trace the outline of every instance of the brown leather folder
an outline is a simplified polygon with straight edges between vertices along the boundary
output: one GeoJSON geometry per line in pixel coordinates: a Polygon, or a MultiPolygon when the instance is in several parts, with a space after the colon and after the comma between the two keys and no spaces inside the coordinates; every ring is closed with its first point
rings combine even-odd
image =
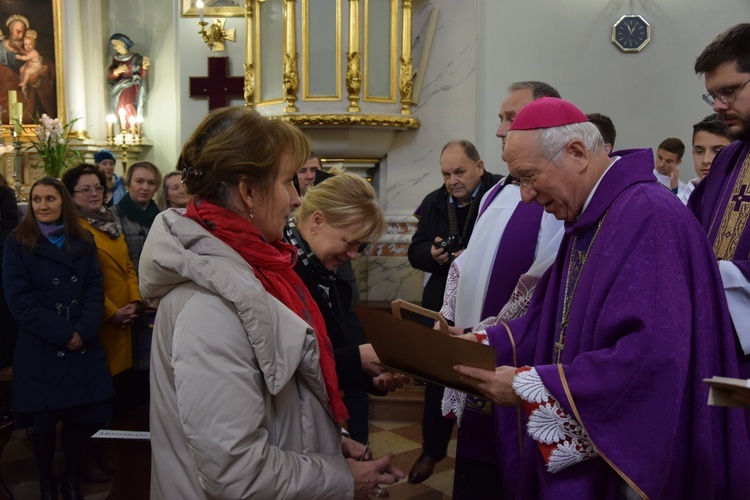
{"type": "MultiPolygon", "coordinates": [[[[355,305],[356,311],[364,328],[367,340],[371,343],[383,366],[395,371],[466,392],[479,395],[476,389],[462,382],[458,373],[452,367],[459,364],[490,370],[495,370],[496,350],[490,346],[464,340],[427,327],[414,321],[407,320],[367,306],[355,305]]],[[[394,306],[394,313],[401,308],[420,313],[435,319],[436,313],[399,299],[394,306]]]]}

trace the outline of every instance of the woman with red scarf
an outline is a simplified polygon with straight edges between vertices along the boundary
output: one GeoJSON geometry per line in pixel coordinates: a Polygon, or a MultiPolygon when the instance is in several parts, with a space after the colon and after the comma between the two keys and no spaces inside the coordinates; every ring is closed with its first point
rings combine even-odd
{"type": "Polygon", "coordinates": [[[341,437],[340,424],[348,418],[338,387],[332,349],[320,311],[293,269],[297,256],[295,249],[281,240],[289,213],[301,203],[291,180],[310,152],[306,139],[298,129],[284,122],[266,119],[251,109],[223,108],[210,114],[186,142],[177,163],[189,191],[193,196],[185,213],[170,208],[155,219],[143,250],[140,279],[144,297],[160,301],[154,327],[151,368],[151,442],[153,454],[151,498],[363,498],[378,491],[378,484],[391,484],[405,476],[391,465],[390,454],[373,461],[366,446],[341,437]]]}

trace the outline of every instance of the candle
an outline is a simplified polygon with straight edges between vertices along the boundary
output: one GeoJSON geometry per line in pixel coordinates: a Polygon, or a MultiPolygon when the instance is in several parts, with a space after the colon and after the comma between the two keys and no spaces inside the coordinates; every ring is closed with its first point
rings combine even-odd
{"type": "Polygon", "coordinates": [[[130,134],[135,137],[136,133],[136,120],[135,116],[131,116],[129,119],[130,130],[130,134]]]}
{"type": "Polygon", "coordinates": [[[17,134],[21,134],[23,131],[22,123],[23,109],[23,102],[16,102],[14,108],[15,119],[14,123],[17,134]]]}
{"type": "Polygon", "coordinates": [[[17,101],[17,91],[11,89],[8,93],[8,106],[9,124],[13,125],[13,121],[15,117],[15,105],[17,101]]]}
{"type": "Polygon", "coordinates": [[[142,137],[142,130],[143,116],[139,114],[136,118],[136,130],[139,138],[142,137]]]}
{"type": "Polygon", "coordinates": [[[199,0],[195,3],[199,10],[200,22],[201,23],[205,22],[204,21],[204,3],[200,0],[199,0]]]}
{"type": "Polygon", "coordinates": [[[124,108],[120,108],[118,111],[119,118],[120,124],[120,132],[124,134],[125,132],[126,134],[126,112],[124,108]]]}
{"type": "Polygon", "coordinates": [[[109,140],[113,138],[115,134],[115,130],[114,126],[116,121],[116,118],[114,114],[108,114],[106,118],[107,126],[107,139],[109,140]]]}

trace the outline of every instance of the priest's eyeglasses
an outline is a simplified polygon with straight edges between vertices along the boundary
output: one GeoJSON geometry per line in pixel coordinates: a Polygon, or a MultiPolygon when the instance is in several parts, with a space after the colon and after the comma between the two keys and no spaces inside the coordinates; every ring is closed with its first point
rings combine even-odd
{"type": "Polygon", "coordinates": [[[87,187],[80,190],[74,190],[75,193],[79,193],[86,197],[90,197],[91,196],[95,193],[99,194],[103,193],[103,186],[99,185],[93,188],[91,188],[87,187]]]}
{"type": "Polygon", "coordinates": [[[716,93],[709,92],[702,95],[702,99],[710,106],[713,107],[715,103],[715,99],[717,98],[723,103],[728,105],[736,101],[737,95],[750,81],[750,80],[734,87],[730,87],[718,90],[716,93]]]}
{"type": "MultiPolygon", "coordinates": [[[[524,187],[531,187],[535,181],[544,169],[551,163],[552,163],[552,159],[548,159],[548,160],[538,171],[531,175],[526,177],[516,177],[514,180],[514,184],[524,187]]],[[[553,158],[557,156],[557,154],[552,156],[553,158]]]]}

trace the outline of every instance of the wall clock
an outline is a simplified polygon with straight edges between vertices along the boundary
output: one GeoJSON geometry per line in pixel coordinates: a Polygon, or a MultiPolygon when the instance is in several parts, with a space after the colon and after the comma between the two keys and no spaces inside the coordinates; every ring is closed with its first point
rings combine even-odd
{"type": "Polygon", "coordinates": [[[651,26],[641,15],[624,15],[612,26],[612,42],[622,51],[628,53],[635,52],[639,52],[651,41],[651,26]]]}

